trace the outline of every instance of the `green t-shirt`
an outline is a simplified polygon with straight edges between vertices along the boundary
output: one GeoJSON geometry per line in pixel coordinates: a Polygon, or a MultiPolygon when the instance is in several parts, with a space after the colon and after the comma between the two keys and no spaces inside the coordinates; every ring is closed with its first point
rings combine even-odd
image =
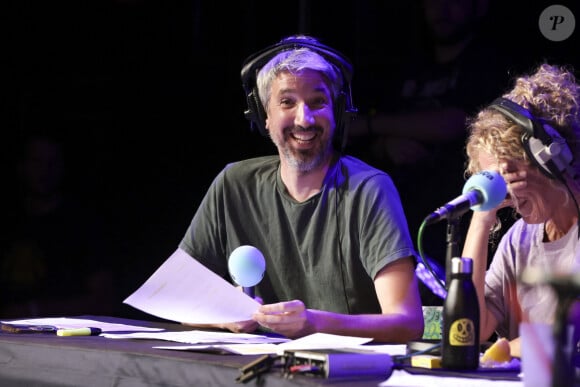
{"type": "Polygon", "coordinates": [[[228,164],[213,181],[194,217],[179,247],[218,274],[231,281],[227,268],[227,260],[233,250],[242,245],[252,245],[262,252],[266,261],[266,273],[260,283],[255,286],[256,293],[267,303],[301,299],[307,308],[354,314],[381,312],[373,284],[374,277],[386,265],[402,257],[416,256],[398,193],[390,177],[384,172],[374,168],[353,157],[343,156],[329,169],[320,192],[304,202],[298,202],[288,195],[280,175],[280,161],[278,156],[266,156],[228,164]]]}

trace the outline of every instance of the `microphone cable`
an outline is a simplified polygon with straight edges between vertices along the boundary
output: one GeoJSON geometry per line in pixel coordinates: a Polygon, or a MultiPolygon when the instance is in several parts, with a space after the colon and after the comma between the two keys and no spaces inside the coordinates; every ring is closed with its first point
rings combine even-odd
{"type": "Polygon", "coordinates": [[[445,298],[447,291],[445,284],[443,282],[435,272],[430,264],[426,258],[423,249],[423,233],[425,228],[427,224],[426,218],[421,224],[417,236],[417,246],[420,260],[423,265],[427,270],[430,275],[435,279],[435,283],[433,285],[431,282],[427,283],[423,281],[429,288],[432,292],[442,298],[445,298]],[[436,290],[435,286],[439,286],[441,288],[436,290]]]}

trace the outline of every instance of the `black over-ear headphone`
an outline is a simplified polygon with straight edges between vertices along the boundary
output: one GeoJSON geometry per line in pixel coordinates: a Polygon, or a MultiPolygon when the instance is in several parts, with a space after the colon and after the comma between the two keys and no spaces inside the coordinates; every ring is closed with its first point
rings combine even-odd
{"type": "Polygon", "coordinates": [[[538,166],[542,172],[551,178],[558,179],[564,183],[563,172],[568,171],[569,176],[574,178],[576,174],[571,167],[571,163],[573,159],[572,153],[564,138],[551,126],[545,120],[534,117],[531,112],[518,104],[508,99],[502,98],[498,98],[492,102],[489,107],[498,111],[518,125],[524,128],[524,133],[521,138],[522,143],[525,151],[534,164],[538,166]]]}
{"type": "Polygon", "coordinates": [[[342,151],[346,145],[348,125],[355,115],[357,110],[352,103],[351,83],[353,71],[353,67],[351,63],[343,54],[311,37],[303,36],[294,36],[282,40],[278,43],[268,47],[250,56],[244,61],[241,72],[242,84],[246,95],[248,107],[244,114],[247,119],[251,121],[252,128],[257,128],[262,135],[267,136],[266,122],[266,114],[260,100],[256,82],[258,72],[268,61],[281,52],[306,47],[317,53],[338,68],[343,78],[343,87],[337,99],[333,101],[336,126],[333,140],[335,148],[342,151]]]}

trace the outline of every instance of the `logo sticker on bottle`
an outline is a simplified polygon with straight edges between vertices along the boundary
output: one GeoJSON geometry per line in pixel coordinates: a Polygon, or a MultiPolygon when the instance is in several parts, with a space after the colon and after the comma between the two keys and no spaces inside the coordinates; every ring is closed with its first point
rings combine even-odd
{"type": "Polygon", "coordinates": [[[449,330],[449,344],[453,346],[471,346],[475,345],[475,330],[473,321],[470,319],[463,318],[454,321],[451,326],[449,330]]]}

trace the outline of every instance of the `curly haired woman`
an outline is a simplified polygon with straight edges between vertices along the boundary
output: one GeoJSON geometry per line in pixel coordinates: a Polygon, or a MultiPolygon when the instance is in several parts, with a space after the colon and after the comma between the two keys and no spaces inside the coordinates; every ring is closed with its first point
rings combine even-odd
{"type": "MultiPolygon", "coordinates": [[[[508,196],[500,205],[490,211],[473,212],[462,255],[474,259],[474,280],[479,296],[481,340],[487,340],[495,333],[510,340],[512,355],[520,356],[519,326],[523,321],[549,323],[555,322],[558,297],[551,286],[531,286],[522,279],[523,272],[531,270],[543,273],[571,273],[578,268],[580,261],[577,251],[579,237],[578,222],[580,191],[580,125],[579,114],[580,88],[572,71],[566,67],[541,64],[534,73],[517,78],[512,90],[480,111],[469,123],[469,135],[466,146],[468,160],[465,174],[470,175],[483,170],[495,170],[500,172],[507,184],[508,196]],[[511,206],[518,218],[501,238],[488,268],[487,261],[490,238],[498,225],[497,210],[511,206]]],[[[576,306],[568,308],[571,314],[576,310],[576,306]]]]}

